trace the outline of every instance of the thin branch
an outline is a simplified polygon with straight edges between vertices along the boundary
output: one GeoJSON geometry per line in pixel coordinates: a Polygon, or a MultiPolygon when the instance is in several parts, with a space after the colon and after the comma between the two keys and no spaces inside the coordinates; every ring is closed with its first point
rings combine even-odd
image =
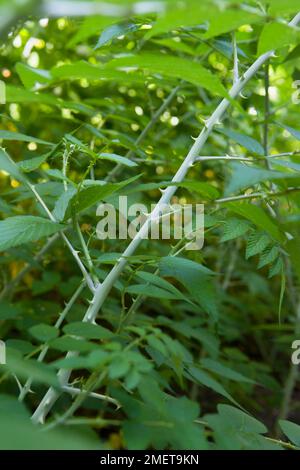
{"type": "MultiPolygon", "coordinates": [[[[61,237],[68,247],[79,267],[88,286],[93,293],[95,291],[95,287],[93,282],[91,278],[81,260],[78,253],[74,248],[69,240],[63,232],[59,232],[61,237]]],[[[44,201],[37,191],[34,185],[27,181],[27,185],[33,193],[40,204],[52,222],[57,222],[55,218],[51,212],[48,208],[44,201]]]]}
{"type": "MultiPolygon", "coordinates": [[[[83,319],[84,322],[95,322],[99,311],[114,285],[126,266],[128,257],[133,255],[141,243],[144,237],[148,233],[153,219],[158,217],[162,204],[168,204],[177,190],[177,186],[169,186],[163,193],[159,201],[153,211],[118,261],[107,276],[102,285],[97,287],[92,301],[83,319]]],[[[220,103],[202,130],[185,159],[172,180],[173,184],[182,182],[197,156],[198,156],[216,124],[221,121],[227,109],[232,101],[225,98],[220,103]]],[[[263,65],[263,64],[275,54],[274,49],[259,57],[248,69],[239,80],[238,82],[234,84],[229,93],[231,99],[235,99],[251,79],[263,65]]],[[[60,395],[58,391],[51,387],[42,400],[32,417],[33,422],[38,423],[44,421],[47,415],[60,395]]],[[[62,386],[67,384],[72,371],[63,369],[58,372],[58,377],[62,386]]],[[[300,20],[300,13],[290,22],[290,26],[297,25],[300,20]]],[[[68,357],[74,353],[68,353],[68,357]]]]}
{"type": "MultiPolygon", "coordinates": [[[[136,148],[144,139],[155,124],[156,124],[160,117],[168,107],[174,98],[177,94],[181,87],[181,85],[179,85],[173,89],[169,95],[165,100],[157,111],[156,111],[146,127],[144,129],[136,140],[135,144],[136,148]]],[[[117,176],[117,175],[122,168],[122,164],[118,164],[107,176],[106,181],[110,181],[117,176]]],[[[129,158],[129,159],[133,157],[135,153],[133,150],[129,150],[124,157],[129,158]]]]}
{"type": "MultiPolygon", "coordinates": [[[[209,161],[214,160],[231,160],[244,161],[248,162],[257,163],[261,160],[256,157],[252,157],[236,156],[225,155],[223,156],[202,156],[196,157],[195,162],[209,161]]],[[[288,152],[270,155],[266,155],[267,159],[273,158],[288,157],[298,155],[300,154],[300,151],[296,151],[292,152],[288,152]]]]}
{"type": "MultiPolygon", "coordinates": [[[[115,399],[109,396],[93,392],[88,392],[87,395],[89,397],[101,400],[110,403],[114,404],[117,408],[117,409],[121,408],[122,405],[115,399]]],[[[66,392],[73,396],[77,396],[81,394],[83,392],[81,389],[72,387],[73,386],[63,386],[62,389],[66,392]]]]}
{"type": "Polygon", "coordinates": [[[88,247],[86,243],[80,227],[79,224],[77,217],[75,215],[74,220],[74,222],[75,228],[83,250],[89,270],[91,276],[95,287],[100,284],[100,282],[96,273],[95,267],[91,258],[88,247]]]}
{"type": "Polygon", "coordinates": [[[212,161],[222,160],[226,160],[231,161],[229,160],[252,162],[252,163],[256,161],[252,158],[225,155],[226,156],[200,156],[195,159],[195,162],[212,161]]]}
{"type": "MultiPolygon", "coordinates": [[[[80,295],[83,290],[86,286],[84,282],[80,284],[80,285],[75,292],[68,303],[66,305],[64,309],[59,316],[54,326],[57,329],[59,329],[68,314],[80,295]]],[[[23,401],[25,397],[30,390],[33,380],[32,378],[28,378],[25,384],[20,393],[19,397],[19,401],[23,401]]],[[[49,349],[49,347],[46,343],[42,348],[37,360],[38,362],[42,362],[44,360],[47,353],[49,349]]]]}
{"type": "Polygon", "coordinates": [[[49,238],[47,242],[43,247],[33,258],[17,275],[13,280],[6,285],[0,294],[0,300],[1,300],[9,294],[14,288],[24,277],[30,270],[35,263],[38,263],[58,239],[59,238],[59,234],[55,234],[50,238],[49,238]]]}
{"type": "Polygon", "coordinates": [[[233,32],[232,37],[233,59],[234,64],[233,67],[233,84],[236,84],[239,80],[239,65],[238,52],[237,47],[236,36],[235,32],[233,32]]]}
{"type": "Polygon", "coordinates": [[[300,191],[300,187],[293,187],[291,188],[287,188],[286,190],[278,192],[260,192],[247,194],[218,199],[217,199],[213,202],[217,203],[225,203],[240,200],[258,198],[271,198],[283,196],[292,192],[296,192],[300,191]]]}
{"type": "MultiPolygon", "coordinates": [[[[67,409],[63,415],[58,417],[45,428],[45,430],[49,430],[54,428],[59,425],[63,425],[67,420],[72,418],[73,415],[76,411],[82,404],[85,400],[85,399],[89,397],[93,390],[98,387],[105,378],[106,372],[102,372],[99,377],[99,371],[94,371],[91,375],[86,382],[86,389],[80,390],[71,406],[67,409]]],[[[62,389],[66,386],[62,385],[62,389]]]]}

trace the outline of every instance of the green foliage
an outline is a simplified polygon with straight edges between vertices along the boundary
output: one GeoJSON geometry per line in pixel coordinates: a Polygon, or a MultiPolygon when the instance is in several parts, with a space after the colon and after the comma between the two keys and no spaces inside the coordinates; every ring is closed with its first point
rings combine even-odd
{"type": "Polygon", "coordinates": [[[62,18],[51,17],[52,0],[41,2],[42,22],[23,6],[1,1],[0,30],[2,42],[1,80],[5,83],[6,103],[0,104],[0,339],[5,341],[7,362],[0,365],[0,449],[121,449],[272,450],[300,448],[299,426],[298,369],[291,361],[293,341],[299,340],[300,218],[299,104],[295,100],[299,70],[299,30],[287,24],[299,8],[299,0],[202,0],[143,2],[114,0],[105,2],[106,14],[99,14],[102,2],[93,1],[77,15],[85,2],[62,2],[71,11],[62,18]],[[173,204],[205,204],[204,248],[190,251],[190,233],[181,239],[136,239],[131,243],[123,237],[101,240],[97,236],[97,204],[111,203],[119,220],[125,216],[118,205],[118,196],[127,196],[128,205],[141,203],[150,209],[162,196],[173,204]],[[50,387],[50,405],[45,424],[35,425],[42,418],[44,392],[50,387]],[[259,69],[252,66],[259,54],[277,49],[259,69]],[[231,87],[237,79],[248,81],[241,91],[231,87]]]}
{"type": "Polygon", "coordinates": [[[284,433],[292,443],[299,447],[300,445],[300,426],[296,424],[286,420],[282,420],[279,422],[281,429],[282,429],[284,433]]]}
{"type": "Polygon", "coordinates": [[[32,216],[16,216],[14,217],[8,218],[0,222],[0,249],[3,250],[26,243],[38,240],[43,237],[45,237],[62,230],[63,226],[43,218],[32,216]]]}

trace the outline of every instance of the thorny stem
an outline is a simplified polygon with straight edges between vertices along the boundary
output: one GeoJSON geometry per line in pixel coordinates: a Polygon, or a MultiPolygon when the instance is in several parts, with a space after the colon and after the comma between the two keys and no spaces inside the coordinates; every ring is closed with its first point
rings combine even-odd
{"type": "MultiPolygon", "coordinates": [[[[95,322],[99,311],[110,292],[113,286],[123,271],[127,263],[127,258],[133,255],[147,233],[153,219],[158,217],[160,210],[161,204],[168,204],[177,190],[176,186],[170,186],[163,192],[162,196],[151,214],[110,272],[102,284],[97,287],[92,301],[83,319],[84,322],[95,322]]],[[[185,159],[172,180],[173,183],[180,183],[185,177],[191,166],[193,166],[195,158],[198,156],[216,124],[221,121],[228,107],[230,106],[231,100],[224,98],[220,103],[208,121],[193,145],[185,159]]],[[[229,92],[229,95],[232,100],[236,98],[248,82],[253,77],[266,61],[274,55],[274,50],[273,50],[262,55],[252,64],[238,81],[233,86],[229,92]]],[[[45,418],[60,395],[60,393],[51,387],[42,400],[32,417],[33,422],[37,423],[44,422],[45,418]]],[[[72,371],[68,371],[61,369],[57,375],[62,386],[66,385],[72,371]]],[[[295,26],[300,22],[300,11],[288,25],[295,26]]]]}
{"type": "MultiPolygon", "coordinates": [[[[117,408],[121,408],[121,404],[115,399],[109,396],[93,392],[88,392],[88,397],[94,398],[114,404],[117,408]]],[[[64,386],[63,389],[66,392],[72,395],[79,395],[83,392],[81,389],[75,388],[71,386],[64,386]]]]}
{"type": "MultiPolygon", "coordinates": [[[[247,157],[241,156],[235,156],[225,155],[223,156],[200,156],[195,159],[195,162],[209,161],[220,160],[231,160],[244,161],[249,162],[256,163],[259,161],[256,157],[255,161],[254,158],[247,157]]],[[[267,158],[274,158],[287,157],[292,156],[299,155],[300,151],[297,151],[293,152],[288,152],[271,155],[266,155],[267,158]]]]}
{"type": "Polygon", "coordinates": [[[99,371],[95,371],[87,380],[86,389],[79,390],[79,393],[74,401],[70,407],[66,411],[63,415],[59,417],[47,426],[45,430],[49,430],[52,429],[58,425],[64,424],[67,420],[71,418],[76,411],[81,405],[87,397],[91,394],[92,390],[98,387],[101,383],[105,377],[106,372],[101,372],[103,373],[99,376],[99,371]]]}

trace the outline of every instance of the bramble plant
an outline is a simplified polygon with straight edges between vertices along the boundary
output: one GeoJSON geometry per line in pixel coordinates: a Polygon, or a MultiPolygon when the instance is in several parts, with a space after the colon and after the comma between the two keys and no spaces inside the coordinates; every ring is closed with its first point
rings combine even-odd
{"type": "Polygon", "coordinates": [[[257,450],[300,449],[299,366],[295,349],[300,339],[300,177],[300,135],[298,93],[300,45],[300,6],[297,0],[182,0],[81,2],[49,1],[0,2],[1,67],[0,162],[0,249],[1,253],[0,310],[0,449],[120,449],[257,450]],[[164,206],[175,212],[186,205],[205,208],[204,231],[195,232],[196,214],[190,215],[189,228],[178,237],[171,225],[171,236],[147,236],[154,222],[161,220],[164,206]],[[113,237],[98,235],[106,225],[101,219],[109,207],[114,215],[113,237]],[[132,223],[134,212],[120,210],[119,200],[126,201],[126,207],[153,207],[132,223]]]}

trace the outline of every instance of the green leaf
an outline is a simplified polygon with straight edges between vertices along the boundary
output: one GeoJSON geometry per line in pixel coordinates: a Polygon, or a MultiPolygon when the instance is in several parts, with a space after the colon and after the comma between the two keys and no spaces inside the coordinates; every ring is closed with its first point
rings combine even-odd
{"type": "MultiPolygon", "coordinates": [[[[186,180],[178,184],[178,186],[186,189],[190,191],[190,192],[194,192],[208,199],[214,199],[218,198],[219,194],[219,192],[217,188],[216,188],[212,185],[208,183],[196,181],[188,181],[186,180]]],[[[173,185],[172,183],[171,186],[173,185]]]]}
{"type": "Polygon", "coordinates": [[[106,160],[110,161],[127,166],[128,167],[133,167],[137,166],[137,163],[129,159],[116,154],[104,153],[102,153],[98,155],[98,158],[102,160],[106,160]]]}
{"type": "Polygon", "coordinates": [[[232,240],[241,236],[248,232],[251,227],[250,226],[248,222],[242,219],[234,218],[228,218],[225,222],[223,232],[223,234],[220,241],[223,242],[227,241],[232,240]]]}
{"type": "Polygon", "coordinates": [[[192,299],[198,303],[204,310],[215,319],[218,317],[218,304],[214,284],[210,278],[214,273],[202,265],[185,258],[175,257],[162,257],[159,262],[159,268],[161,276],[172,277],[179,281],[186,288],[191,295],[192,299]]]}
{"type": "Polygon", "coordinates": [[[224,196],[227,196],[235,193],[239,191],[250,187],[262,182],[276,180],[286,178],[290,175],[287,173],[282,173],[265,169],[251,165],[247,165],[240,163],[235,162],[231,162],[230,165],[232,171],[229,183],[225,190],[224,196]]]}
{"type": "Polygon", "coordinates": [[[93,16],[89,16],[85,18],[77,31],[67,44],[68,49],[73,47],[80,42],[86,41],[88,39],[93,36],[99,35],[99,32],[105,28],[110,25],[112,20],[111,17],[102,16],[93,16]]]}
{"type": "Polygon", "coordinates": [[[267,432],[267,430],[264,425],[254,418],[246,413],[236,408],[234,408],[228,405],[218,405],[218,414],[204,416],[204,418],[208,423],[209,427],[213,430],[213,438],[217,449],[222,450],[280,450],[280,446],[271,442],[262,436],[261,434],[267,432]]]}
{"type": "Polygon", "coordinates": [[[111,379],[121,378],[122,377],[126,375],[130,368],[130,363],[126,357],[122,356],[118,356],[114,359],[113,359],[109,366],[109,375],[111,379]]]}
{"type": "Polygon", "coordinates": [[[44,364],[32,359],[23,359],[19,353],[13,349],[7,348],[7,365],[2,367],[8,371],[16,375],[19,379],[24,378],[24,379],[31,378],[35,381],[44,384],[56,387],[59,387],[59,383],[54,369],[44,364]]]}
{"type": "Polygon", "coordinates": [[[141,53],[137,55],[129,55],[111,60],[106,66],[107,70],[112,69],[121,70],[125,68],[136,68],[144,70],[151,75],[156,74],[160,74],[169,78],[182,79],[196,85],[204,88],[211,92],[223,96],[227,96],[227,93],[218,77],[208,69],[196,63],[191,68],[190,63],[191,62],[186,59],[164,54],[141,53]]]}
{"type": "Polygon", "coordinates": [[[165,345],[159,338],[154,335],[148,335],[146,339],[150,347],[160,352],[162,355],[167,357],[168,355],[167,349],[165,345]]]}
{"type": "Polygon", "coordinates": [[[47,271],[44,271],[40,280],[34,280],[32,286],[32,292],[34,296],[43,294],[52,290],[58,286],[61,280],[61,277],[59,273],[47,271]]]}
{"type": "Polygon", "coordinates": [[[181,27],[196,27],[205,32],[203,36],[206,39],[223,34],[235,29],[244,24],[251,24],[261,20],[260,16],[237,9],[221,8],[207,0],[199,2],[198,0],[193,0],[188,2],[183,2],[176,4],[171,3],[169,8],[165,12],[158,16],[158,19],[151,30],[147,33],[146,38],[159,34],[178,29],[181,27]]]}
{"type": "Polygon", "coordinates": [[[250,433],[251,432],[261,434],[268,432],[266,426],[262,423],[248,414],[241,410],[233,407],[229,405],[221,404],[218,407],[218,411],[221,417],[224,417],[230,425],[235,427],[238,429],[243,430],[250,433]]]}
{"type": "Polygon", "coordinates": [[[0,303],[0,321],[3,320],[8,320],[13,319],[21,315],[21,308],[16,305],[14,305],[5,300],[1,300],[0,303]]]}
{"type": "Polygon", "coordinates": [[[70,64],[65,64],[54,67],[51,71],[54,81],[61,80],[69,80],[85,79],[91,81],[101,81],[106,80],[120,82],[130,82],[144,84],[145,78],[141,74],[133,73],[135,74],[124,72],[103,66],[96,66],[84,61],[80,61],[70,64]]]}
{"type": "Polygon", "coordinates": [[[211,372],[215,373],[230,380],[240,382],[250,383],[254,384],[255,382],[253,380],[246,377],[238,372],[235,371],[221,363],[221,362],[207,358],[201,360],[201,364],[202,364],[204,368],[211,372]]]}
{"type": "Polygon", "coordinates": [[[137,295],[142,295],[159,299],[163,299],[176,300],[184,298],[184,296],[179,294],[175,294],[167,290],[165,290],[156,286],[151,285],[147,284],[135,284],[137,285],[132,285],[127,288],[126,287],[126,292],[130,294],[137,295]]]}
{"type": "Polygon", "coordinates": [[[246,12],[244,10],[236,8],[236,9],[225,8],[224,10],[219,11],[217,15],[213,15],[209,22],[208,30],[203,36],[203,38],[208,39],[233,31],[245,24],[253,24],[257,23],[261,21],[261,16],[246,12]]]}
{"type": "Polygon", "coordinates": [[[280,419],[279,424],[281,428],[284,433],[292,443],[299,447],[300,447],[300,426],[297,424],[290,421],[285,420],[281,420],[280,419]]]}
{"type": "Polygon", "coordinates": [[[249,258],[263,252],[271,242],[271,240],[269,236],[262,232],[255,231],[249,235],[247,242],[246,253],[246,259],[250,259],[249,258]]]}
{"type": "Polygon", "coordinates": [[[288,241],[286,247],[287,250],[289,255],[289,259],[293,267],[293,269],[296,275],[297,281],[298,282],[300,282],[300,253],[299,246],[300,240],[298,235],[293,238],[293,239],[288,241]]]}
{"type": "Polygon", "coordinates": [[[273,247],[266,249],[260,256],[260,258],[258,266],[259,269],[265,266],[274,262],[278,257],[280,253],[279,249],[277,246],[273,246],[273,247]]]}
{"type": "Polygon", "coordinates": [[[67,325],[62,329],[66,334],[91,339],[96,339],[105,340],[113,338],[114,334],[107,329],[99,325],[92,324],[83,322],[75,322],[67,325]]]}
{"type": "Polygon", "coordinates": [[[106,45],[112,41],[114,39],[131,32],[136,31],[139,27],[137,24],[133,23],[127,23],[123,24],[115,24],[107,27],[101,34],[98,41],[96,46],[95,49],[96,50],[106,45]]]}
{"type": "Polygon", "coordinates": [[[224,387],[207,373],[194,366],[190,366],[187,370],[190,375],[196,380],[196,382],[207,387],[211,389],[217,393],[223,396],[238,406],[238,404],[232,396],[226,391],[224,387]]]}
{"type": "Polygon", "coordinates": [[[69,178],[65,176],[61,170],[54,168],[56,169],[49,169],[45,170],[45,172],[49,177],[54,179],[56,180],[68,182],[70,185],[74,185],[74,183],[69,178]]]}
{"type": "Polygon", "coordinates": [[[47,342],[54,339],[55,338],[59,335],[59,331],[55,327],[42,323],[39,324],[34,326],[29,329],[30,334],[36,339],[42,342],[47,342]]]}
{"type": "Polygon", "coordinates": [[[54,210],[53,208],[52,214],[56,220],[60,222],[64,220],[66,215],[67,210],[69,206],[70,202],[77,192],[77,190],[74,186],[69,186],[66,191],[63,192],[60,197],[56,200],[54,210]]]}
{"type": "Polygon", "coordinates": [[[64,352],[73,351],[77,351],[83,353],[94,351],[99,349],[99,346],[91,342],[86,341],[81,338],[76,338],[66,335],[52,340],[49,344],[51,348],[64,352]]]}
{"type": "Polygon", "coordinates": [[[28,216],[17,216],[8,218],[0,222],[0,251],[23,244],[39,240],[39,239],[53,234],[63,229],[63,226],[46,219],[40,217],[28,216]]]}
{"type": "Polygon", "coordinates": [[[39,168],[42,164],[46,162],[48,157],[48,154],[38,157],[36,157],[18,162],[18,167],[25,173],[27,173],[35,170],[39,168]]]}
{"type": "Polygon", "coordinates": [[[248,136],[237,132],[230,129],[222,128],[218,128],[216,129],[219,133],[223,134],[240,145],[241,146],[245,148],[251,153],[257,154],[260,155],[264,155],[264,150],[261,144],[257,141],[251,137],[248,136]]]}
{"type": "Polygon", "coordinates": [[[126,376],[125,383],[126,388],[129,390],[133,390],[137,387],[140,382],[142,378],[142,377],[139,373],[135,368],[132,368],[128,373],[126,376]]]}
{"type": "Polygon", "coordinates": [[[32,142],[43,145],[53,146],[55,144],[34,137],[15,132],[8,131],[4,130],[0,130],[0,139],[4,140],[15,141],[32,142]]]}
{"type": "Polygon", "coordinates": [[[37,86],[49,84],[51,80],[51,75],[48,71],[34,68],[26,64],[20,63],[16,63],[16,70],[23,84],[26,88],[31,89],[37,86]]]}
{"type": "MultiPolygon", "coordinates": [[[[161,275],[166,276],[171,276],[180,279],[186,276],[189,278],[195,275],[204,277],[214,275],[215,273],[201,264],[190,260],[185,258],[169,256],[160,259],[159,266],[160,271],[161,275]]],[[[186,280],[189,281],[189,279],[186,280]]]]}
{"type": "Polygon", "coordinates": [[[231,203],[228,205],[230,210],[235,213],[249,220],[257,226],[271,235],[276,241],[283,242],[283,236],[280,231],[278,227],[272,219],[267,215],[263,209],[253,204],[245,202],[241,203],[231,203]]]}
{"type": "Polygon", "coordinates": [[[296,29],[286,24],[280,23],[270,23],[265,25],[260,36],[258,45],[258,49],[257,54],[260,55],[266,52],[286,46],[297,42],[299,38],[299,34],[296,29]]]}
{"type": "Polygon", "coordinates": [[[140,177],[140,174],[134,177],[127,180],[122,181],[119,183],[113,183],[99,184],[93,183],[89,186],[83,189],[77,194],[73,198],[71,201],[74,203],[74,207],[77,213],[87,209],[92,206],[98,203],[114,193],[119,190],[130,184],[140,177]]]}
{"type": "Polygon", "coordinates": [[[300,130],[294,128],[283,124],[281,123],[277,123],[279,126],[283,128],[287,131],[294,137],[298,140],[300,140],[300,130]]]}
{"type": "Polygon", "coordinates": [[[155,274],[143,271],[139,271],[136,273],[136,277],[142,279],[147,282],[163,289],[170,292],[179,299],[183,299],[188,301],[188,299],[174,286],[172,284],[161,277],[155,274]]]}
{"type": "Polygon", "coordinates": [[[71,429],[45,431],[31,422],[29,413],[22,403],[21,403],[14,397],[6,395],[0,395],[0,433],[1,437],[0,444],[0,450],[6,451],[11,450],[15,451],[22,450],[30,451],[43,450],[94,450],[100,450],[99,439],[97,435],[91,431],[83,428],[79,431],[71,429]]]}
{"type": "Polygon", "coordinates": [[[0,169],[3,170],[16,179],[22,182],[26,181],[24,176],[20,170],[17,165],[5,151],[4,149],[0,147],[0,169]]]}
{"type": "Polygon", "coordinates": [[[123,408],[130,419],[126,421],[123,426],[125,441],[127,446],[130,450],[145,449],[151,447],[157,449],[162,449],[166,448],[191,450],[196,449],[208,449],[207,444],[202,427],[194,422],[199,417],[199,407],[197,403],[193,402],[185,397],[177,398],[162,392],[152,378],[145,377],[139,384],[138,388],[142,401],[134,399],[123,393],[117,393],[117,397],[122,404],[123,408]],[[162,428],[167,430],[167,432],[161,432],[162,428]]]}
{"type": "Polygon", "coordinates": [[[291,12],[298,12],[299,6],[299,4],[298,0],[290,0],[287,2],[284,0],[269,0],[268,2],[270,6],[270,11],[271,13],[276,15],[277,14],[291,12]]]}

